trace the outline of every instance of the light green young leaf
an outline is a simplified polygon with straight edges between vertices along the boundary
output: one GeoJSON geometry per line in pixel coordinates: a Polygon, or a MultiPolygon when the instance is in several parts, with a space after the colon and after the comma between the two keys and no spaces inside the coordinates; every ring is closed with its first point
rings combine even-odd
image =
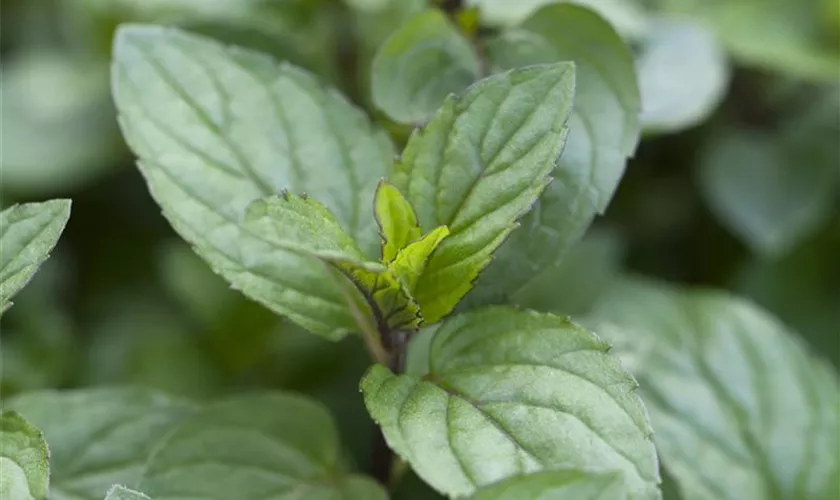
{"type": "Polygon", "coordinates": [[[380,365],[374,366],[362,380],[361,386],[369,412],[382,429],[390,447],[410,464],[417,474],[436,489],[450,496],[470,495],[480,488],[515,476],[560,468],[577,468],[600,472],[622,472],[630,499],[659,499],[657,460],[644,407],[635,393],[636,383],[606,351],[610,347],[585,330],[560,317],[499,307],[476,311],[448,319],[438,329],[431,346],[428,375],[423,376],[395,375],[380,365]]]}
{"type": "Polygon", "coordinates": [[[417,241],[400,250],[390,267],[393,270],[397,277],[401,279],[410,293],[414,293],[418,281],[424,272],[429,258],[434,251],[449,234],[449,229],[445,226],[440,226],[417,241]]]}
{"type": "Polygon", "coordinates": [[[725,95],[729,79],[729,66],[724,53],[710,32],[700,25],[686,20],[663,18],[650,23],[641,43],[641,50],[636,61],[643,106],[641,120],[646,130],[653,132],[669,132],[684,129],[703,121],[713,112],[725,95]]]}
{"type": "Polygon", "coordinates": [[[389,263],[396,257],[399,251],[421,237],[421,230],[413,208],[398,189],[386,181],[382,181],[377,188],[374,204],[374,211],[377,223],[379,227],[382,241],[382,261],[389,263]]]}
{"type": "Polygon", "coordinates": [[[805,141],[786,141],[785,137],[740,130],[733,130],[720,134],[712,143],[699,168],[700,187],[713,213],[731,230],[757,253],[768,255],[779,255],[784,253],[819,226],[832,211],[840,171],[837,167],[840,157],[834,140],[826,134],[811,128],[811,132],[827,140],[828,148],[817,146],[804,151],[800,144],[812,144],[812,139],[799,134],[805,141]],[[791,143],[798,145],[791,149],[791,143]]]}
{"type": "Polygon", "coordinates": [[[258,393],[233,398],[211,405],[187,420],[173,432],[149,460],[139,488],[156,500],[171,500],[189,498],[193,500],[354,500],[358,499],[385,500],[387,496],[380,486],[370,479],[346,472],[340,464],[341,453],[339,439],[333,420],[321,405],[303,397],[280,393],[258,393]]]}
{"type": "Polygon", "coordinates": [[[633,367],[653,423],[657,447],[670,476],[677,480],[683,500],[836,499],[840,462],[837,445],[840,438],[840,412],[835,395],[840,391],[837,375],[827,363],[810,355],[784,325],[751,303],[717,291],[683,291],[638,280],[628,280],[613,289],[592,317],[599,331],[614,343],[625,366],[633,367]]]}
{"type": "Polygon", "coordinates": [[[50,446],[51,462],[51,479],[50,500],[101,500],[104,493],[114,484],[136,485],[148,457],[162,438],[184,417],[192,412],[192,405],[150,390],[136,389],[91,389],[72,391],[45,391],[25,393],[6,402],[7,408],[17,411],[41,430],[50,446]]]}
{"type": "MultiPolygon", "coordinates": [[[[316,258],[337,269],[353,282],[358,291],[366,298],[368,308],[359,312],[367,316],[373,316],[377,325],[387,325],[395,329],[414,329],[420,324],[420,312],[419,307],[394,271],[377,262],[367,262],[353,240],[344,231],[327,208],[315,200],[287,193],[282,196],[265,198],[254,202],[247,210],[243,228],[254,234],[259,234],[280,251],[287,250],[316,258]]],[[[356,297],[347,297],[349,309],[360,304],[356,297]]],[[[357,319],[357,323],[369,324],[369,319],[357,319]]],[[[333,282],[332,286],[339,290],[340,284],[333,282]]]]}
{"type": "Polygon", "coordinates": [[[323,265],[309,257],[278,249],[261,235],[248,232],[241,223],[246,207],[254,200],[287,190],[309,195],[324,202],[367,255],[372,255],[379,243],[376,226],[368,211],[376,185],[393,160],[393,149],[384,133],[374,129],[367,118],[334,91],[325,87],[306,72],[249,51],[227,47],[209,39],[170,29],[148,26],[124,26],[118,31],[114,55],[113,87],[123,133],[140,160],[139,165],[156,200],[175,229],[220,274],[244,294],[315,333],[335,340],[356,328],[350,312],[323,265]]]}
{"type": "Polygon", "coordinates": [[[575,470],[555,470],[514,477],[501,483],[483,488],[469,499],[474,500],[520,500],[524,499],[541,500],[624,500],[626,496],[624,483],[620,473],[594,473],[575,470]]]}
{"type": "Polygon", "coordinates": [[[374,59],[372,69],[372,95],[374,103],[394,120],[401,123],[411,123],[424,122],[430,118],[449,94],[461,91],[480,76],[480,62],[470,42],[464,38],[443,13],[437,10],[428,10],[413,17],[394,32],[380,47],[374,59]]]}
{"type": "Polygon", "coordinates": [[[0,314],[12,305],[11,297],[27,284],[39,267],[48,257],[58,240],[70,216],[71,200],[52,200],[41,203],[31,203],[11,206],[0,213],[0,314]]]}
{"type": "Polygon", "coordinates": [[[120,485],[116,485],[109,490],[106,496],[105,500],[151,500],[148,496],[120,485]]]}
{"type": "Polygon", "coordinates": [[[1,411],[0,416],[0,498],[13,500],[46,500],[49,488],[49,451],[41,431],[29,423],[19,413],[12,411],[1,411]]]}
{"type": "Polygon", "coordinates": [[[623,174],[627,158],[634,152],[640,133],[639,113],[641,106],[630,50],[610,25],[590,10],[570,4],[556,4],[540,9],[520,27],[488,41],[486,50],[495,70],[542,62],[574,61],[577,79],[574,107],[568,124],[570,131],[565,149],[552,174],[554,180],[521,224],[494,256],[494,262],[479,279],[475,290],[465,299],[470,305],[504,302],[548,266],[559,261],[570,247],[581,238],[595,216],[606,208],[623,174]]]}
{"type": "Polygon", "coordinates": [[[446,225],[451,233],[432,255],[416,287],[415,296],[428,323],[434,323],[446,315],[471,288],[474,280],[490,260],[493,253],[517,225],[516,221],[529,210],[547,185],[567,135],[566,123],[574,95],[574,66],[568,62],[522,68],[489,77],[473,85],[460,97],[450,96],[429,124],[413,133],[398,164],[393,180],[415,208],[422,227],[428,229],[446,225]]]}

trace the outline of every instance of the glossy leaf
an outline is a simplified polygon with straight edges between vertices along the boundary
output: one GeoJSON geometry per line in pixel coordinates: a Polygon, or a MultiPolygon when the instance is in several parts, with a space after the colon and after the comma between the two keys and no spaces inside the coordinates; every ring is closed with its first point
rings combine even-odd
{"type": "Polygon", "coordinates": [[[213,404],[188,419],[171,434],[149,461],[139,488],[156,500],[171,500],[187,498],[194,500],[324,500],[387,499],[386,493],[373,480],[346,472],[340,464],[339,438],[331,417],[321,405],[302,397],[279,393],[258,393],[239,396],[213,404]]]}
{"type": "Polygon", "coordinates": [[[656,132],[677,131],[705,121],[720,103],[726,92],[729,79],[729,67],[724,53],[711,33],[701,26],[689,21],[665,18],[649,23],[636,63],[643,106],[641,118],[645,130],[656,132]]]}
{"type": "Polygon", "coordinates": [[[42,430],[50,447],[51,461],[51,477],[50,500],[101,500],[106,491],[114,484],[136,485],[147,459],[158,443],[183,418],[192,412],[192,405],[176,400],[157,392],[141,389],[88,389],[73,391],[45,391],[26,393],[7,401],[7,407],[21,413],[28,420],[42,430]]]}
{"type": "Polygon", "coordinates": [[[450,234],[432,255],[416,287],[415,295],[427,322],[434,323],[447,314],[470,289],[474,280],[490,260],[493,253],[517,225],[517,220],[528,211],[545,188],[564,144],[567,133],[565,124],[572,104],[574,89],[574,67],[567,63],[527,67],[492,76],[473,85],[461,96],[448,98],[435,117],[426,127],[413,133],[393,176],[393,182],[413,204],[423,229],[448,226],[450,234]]]}
{"type": "Polygon", "coordinates": [[[0,314],[11,306],[11,298],[28,283],[39,267],[48,257],[59,238],[69,218],[71,204],[70,200],[53,200],[49,202],[14,205],[0,212],[0,314]]]}
{"type": "Polygon", "coordinates": [[[480,63],[470,42],[464,38],[443,13],[437,10],[428,10],[413,17],[394,32],[380,47],[374,59],[372,69],[372,93],[374,104],[399,123],[423,122],[431,118],[448,94],[461,91],[480,76],[480,63]]]}
{"type": "Polygon", "coordinates": [[[830,499],[836,497],[840,465],[836,445],[840,436],[840,410],[834,397],[840,389],[836,372],[823,361],[809,354],[791,331],[757,306],[721,292],[682,290],[633,279],[616,286],[594,314],[600,332],[613,342],[625,365],[632,368],[641,385],[640,393],[647,405],[655,431],[655,438],[665,466],[679,486],[683,500],[830,499]]]}
{"type": "Polygon", "coordinates": [[[105,500],[151,500],[149,497],[143,494],[125,487],[117,485],[110,489],[106,495],[105,500]]]}
{"type": "Polygon", "coordinates": [[[391,262],[397,255],[399,251],[421,237],[421,230],[413,208],[398,189],[388,182],[382,181],[376,192],[374,204],[375,215],[380,231],[382,242],[382,261],[391,262]]]}
{"type": "Polygon", "coordinates": [[[577,81],[574,105],[568,124],[570,130],[566,146],[552,174],[554,180],[521,224],[494,256],[494,262],[480,278],[474,291],[465,299],[470,305],[505,302],[547,267],[559,261],[570,247],[581,238],[595,216],[605,210],[622,176],[627,159],[634,151],[640,134],[639,111],[641,106],[630,50],[610,25],[590,10],[575,5],[559,4],[548,6],[538,11],[517,29],[503,33],[487,42],[487,54],[495,70],[529,64],[567,60],[575,63],[577,81]]]}
{"type": "Polygon", "coordinates": [[[19,413],[12,411],[3,411],[0,415],[0,498],[19,500],[46,500],[49,487],[49,451],[41,431],[29,423],[19,413]]]}
{"type": "Polygon", "coordinates": [[[410,464],[421,478],[443,493],[452,496],[473,494],[477,489],[519,475],[560,468],[581,468],[594,471],[623,473],[630,498],[659,498],[657,461],[645,410],[635,393],[636,383],[607,352],[608,346],[587,331],[558,316],[495,307],[450,318],[439,327],[430,348],[429,373],[424,376],[395,375],[381,365],[373,366],[361,383],[367,409],[381,427],[390,447],[410,464]]]}
{"type": "Polygon", "coordinates": [[[115,46],[113,80],[115,98],[124,135],[140,159],[139,164],[153,195],[173,226],[217,272],[243,293],[313,332],[335,340],[355,328],[353,317],[322,264],[308,257],[277,249],[260,235],[244,230],[241,221],[246,207],[256,199],[279,193],[283,189],[306,194],[324,203],[368,256],[379,246],[376,226],[368,211],[376,185],[392,161],[393,150],[386,136],[373,128],[367,118],[333,90],[322,85],[308,73],[253,52],[227,47],[211,40],[171,29],[147,26],[124,26],[119,30],[115,46]]]}
{"type": "Polygon", "coordinates": [[[470,498],[474,500],[518,500],[522,499],[543,500],[622,500],[626,498],[624,483],[620,474],[616,473],[602,473],[596,474],[573,470],[556,470],[515,477],[495,485],[483,488],[470,498]]]}
{"type": "Polygon", "coordinates": [[[436,229],[399,251],[391,266],[396,276],[400,278],[405,285],[409,292],[414,293],[418,281],[425,271],[428,260],[432,254],[449,234],[449,230],[445,225],[436,229]]]}

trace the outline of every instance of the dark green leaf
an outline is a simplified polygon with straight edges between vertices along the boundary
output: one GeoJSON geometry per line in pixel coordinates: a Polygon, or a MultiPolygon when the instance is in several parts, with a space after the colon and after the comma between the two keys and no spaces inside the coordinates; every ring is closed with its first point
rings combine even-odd
{"type": "Polygon", "coordinates": [[[372,74],[372,94],[374,103],[394,120],[403,123],[421,123],[429,119],[449,94],[461,91],[480,76],[480,63],[469,41],[463,37],[442,12],[435,10],[428,10],[415,16],[390,35],[379,49],[373,61],[372,74]]]}
{"type": "Polygon", "coordinates": [[[346,472],[340,464],[339,438],[332,419],[322,406],[302,397],[279,393],[263,393],[240,396],[211,405],[187,420],[172,433],[149,461],[139,487],[156,500],[171,500],[189,498],[193,500],[326,500],[387,499],[385,492],[372,480],[346,472]]]}
{"type": "Polygon", "coordinates": [[[840,429],[840,413],[835,396],[840,390],[836,373],[824,362],[811,356],[785,326],[752,304],[721,292],[679,290],[636,280],[629,280],[614,288],[593,316],[600,332],[613,342],[625,365],[634,370],[654,426],[657,446],[670,475],[678,482],[684,500],[835,499],[840,468],[837,452],[840,429]]]}
{"type": "Polygon", "coordinates": [[[493,252],[516,227],[518,219],[530,209],[547,184],[568,132],[565,125],[572,104],[574,84],[574,67],[566,62],[518,69],[484,79],[471,87],[461,96],[448,98],[433,120],[424,128],[413,133],[392,179],[415,207],[422,227],[429,229],[446,225],[451,232],[432,255],[416,287],[415,296],[428,323],[434,323],[447,314],[470,289],[474,280],[489,262],[493,252]]]}
{"type": "Polygon", "coordinates": [[[29,423],[15,411],[1,411],[0,416],[0,498],[12,500],[46,500],[49,486],[49,451],[41,431],[29,423]]]}
{"type": "Polygon", "coordinates": [[[560,468],[579,468],[595,471],[615,471],[623,473],[631,499],[659,498],[657,461],[645,410],[635,393],[636,383],[607,352],[608,346],[587,331],[560,317],[504,308],[492,308],[453,317],[438,328],[431,347],[428,372],[425,376],[395,375],[379,364],[369,371],[361,385],[369,412],[381,427],[390,447],[408,462],[421,478],[443,493],[453,496],[471,494],[477,489],[518,475],[560,468]]]}
{"type": "Polygon", "coordinates": [[[130,489],[117,485],[110,489],[106,496],[105,500],[150,500],[148,496],[130,489]]]}
{"type": "Polygon", "coordinates": [[[386,136],[372,127],[367,118],[333,90],[325,87],[306,72],[248,51],[226,47],[211,40],[170,29],[147,26],[121,27],[115,46],[114,91],[125,137],[140,159],[139,164],[153,195],[174,227],[209,262],[212,268],[245,294],[314,332],[335,340],[356,328],[351,314],[323,265],[311,258],[278,249],[260,235],[249,232],[240,224],[246,207],[254,200],[285,190],[307,194],[325,203],[368,256],[379,246],[376,226],[368,211],[376,185],[392,161],[393,150],[386,136]]]}

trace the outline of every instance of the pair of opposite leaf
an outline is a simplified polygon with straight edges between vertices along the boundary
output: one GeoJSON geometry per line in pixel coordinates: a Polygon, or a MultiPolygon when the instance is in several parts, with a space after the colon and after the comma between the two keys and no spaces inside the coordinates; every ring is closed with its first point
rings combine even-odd
{"type": "Polygon", "coordinates": [[[423,322],[424,304],[414,298],[413,293],[431,254],[450,232],[445,225],[423,235],[414,209],[394,185],[382,180],[377,188],[374,203],[374,213],[381,235],[381,262],[372,262],[367,260],[351,236],[346,233],[329,210],[321,203],[304,195],[300,196],[288,192],[253,202],[247,212],[245,223],[284,249],[312,256],[322,261],[348,278],[362,294],[371,310],[379,331],[409,331],[418,329],[423,322]]]}

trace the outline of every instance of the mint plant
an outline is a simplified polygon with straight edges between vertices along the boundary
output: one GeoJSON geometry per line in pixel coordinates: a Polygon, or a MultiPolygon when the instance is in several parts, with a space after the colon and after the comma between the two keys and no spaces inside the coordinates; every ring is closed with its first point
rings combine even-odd
{"type": "MultiPolygon", "coordinates": [[[[211,13],[184,4],[163,15],[138,4],[136,20],[165,19],[167,24],[124,23],[114,32],[111,85],[120,128],[152,198],[175,233],[231,292],[287,329],[306,331],[305,341],[347,350],[366,371],[343,386],[350,404],[331,408],[307,395],[252,381],[238,365],[249,365],[270,342],[249,344],[259,326],[232,313],[233,332],[202,338],[215,349],[237,351],[207,386],[220,385],[207,397],[190,397],[132,384],[26,391],[4,398],[0,422],[0,496],[14,500],[376,500],[414,498],[404,485],[421,482],[420,498],[593,500],[832,499],[840,476],[837,448],[840,409],[828,396],[840,391],[836,371],[797,340],[795,332],[755,304],[720,291],[687,289],[619,273],[614,239],[589,227],[607,208],[642,137],[679,131],[709,118],[719,104],[730,76],[724,46],[746,56],[752,49],[689,20],[650,16],[632,5],[610,8],[599,2],[535,2],[526,9],[506,2],[347,1],[359,23],[358,52],[372,51],[362,68],[363,98],[303,54],[301,65],[221,40],[213,28],[230,13],[229,25],[270,36],[277,30],[266,4],[211,13]],[[683,70],[697,76],[687,88],[664,87],[657,74],[675,65],[683,46],[696,55],[683,70]],[[356,438],[368,440],[362,460],[352,450],[356,438]],[[353,418],[352,403],[366,411],[364,422],[353,418]]],[[[13,206],[0,214],[0,313],[48,256],[69,217],[69,200],[13,206]]],[[[743,179],[725,183],[727,157],[739,157],[724,141],[700,175],[709,200],[759,249],[780,252],[808,229],[795,209],[752,204],[757,213],[739,210],[743,179]]],[[[209,323],[226,311],[210,285],[191,306],[209,323]]],[[[274,365],[295,364],[294,346],[283,344],[268,357],[274,365]]],[[[813,193],[824,173],[815,171],[796,193],[813,193]]],[[[755,195],[776,201],[780,186],[768,181],[755,195]]],[[[105,350],[111,364],[130,363],[131,357],[105,350]]],[[[813,60],[798,71],[821,75],[821,63],[813,60]]],[[[157,328],[137,301],[142,328],[157,328]]],[[[191,254],[173,259],[173,267],[186,268],[191,254]]],[[[331,370],[329,358],[309,373],[331,370]]],[[[747,148],[755,156],[770,148],[747,148]]]]}

